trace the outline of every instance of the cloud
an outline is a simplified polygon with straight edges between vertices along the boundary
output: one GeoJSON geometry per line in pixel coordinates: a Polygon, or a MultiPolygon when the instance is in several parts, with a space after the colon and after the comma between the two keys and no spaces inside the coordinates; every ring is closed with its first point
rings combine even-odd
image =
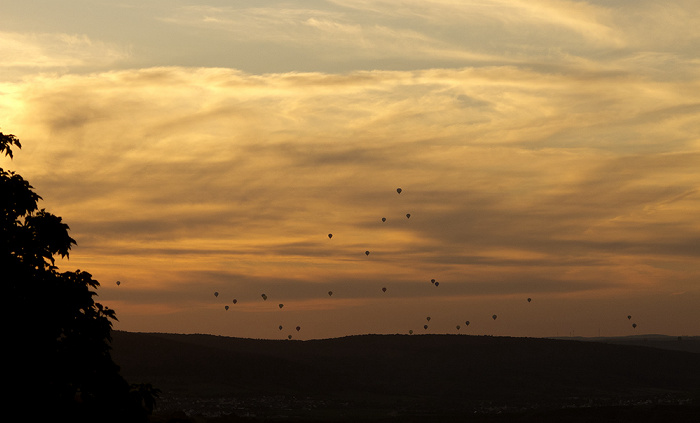
{"type": "Polygon", "coordinates": [[[671,292],[694,290],[690,281],[699,274],[696,247],[700,229],[693,218],[700,207],[698,163],[696,82],[662,82],[623,73],[585,72],[555,75],[533,69],[500,66],[410,71],[362,71],[339,74],[293,72],[257,75],[229,69],[168,67],[61,76],[44,75],[1,85],[0,110],[9,111],[2,131],[19,136],[24,148],[2,164],[21,173],[44,199],[42,206],[64,218],[78,244],[65,266],[90,269],[99,280],[121,280],[146,291],[173,290],[167,298],[179,304],[163,310],[163,314],[209,304],[198,296],[245,285],[249,291],[268,286],[271,294],[291,299],[310,312],[329,307],[315,301],[332,287],[366,308],[375,303],[379,285],[388,284],[399,298],[437,302],[471,297],[514,296],[535,291],[541,296],[594,296],[621,290],[671,292]],[[441,281],[440,289],[424,290],[432,276],[441,281]]]}
{"type": "Polygon", "coordinates": [[[92,39],[84,34],[0,32],[0,54],[5,58],[0,66],[11,75],[20,75],[28,70],[35,71],[50,72],[87,69],[93,69],[97,67],[103,67],[126,60],[132,55],[129,48],[116,45],[92,39]]]}

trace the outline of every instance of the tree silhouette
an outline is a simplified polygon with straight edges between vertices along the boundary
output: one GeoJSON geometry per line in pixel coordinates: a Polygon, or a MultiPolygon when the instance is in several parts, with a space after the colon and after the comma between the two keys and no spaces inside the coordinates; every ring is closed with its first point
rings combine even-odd
{"type": "MultiPolygon", "coordinates": [[[[52,421],[97,422],[147,421],[159,392],[148,384],[128,385],[110,356],[112,321],[117,319],[114,311],[93,300],[99,283],[86,271],[60,272],[55,264],[55,256],[68,257],[70,248],[77,243],[68,234],[69,227],[59,217],[37,207],[41,197],[34,192],[32,186],[17,173],[0,168],[0,278],[4,289],[3,320],[7,328],[3,345],[9,356],[6,364],[10,369],[8,404],[22,413],[31,421],[48,418],[52,421]]],[[[0,153],[13,158],[13,147],[22,148],[16,136],[0,133],[0,153]]]]}

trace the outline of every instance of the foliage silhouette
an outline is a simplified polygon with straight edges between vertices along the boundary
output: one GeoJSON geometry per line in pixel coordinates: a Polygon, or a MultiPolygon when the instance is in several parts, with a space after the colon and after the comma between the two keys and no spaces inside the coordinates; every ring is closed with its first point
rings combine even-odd
{"type": "MultiPolygon", "coordinates": [[[[93,300],[99,283],[86,271],[60,272],[55,264],[55,256],[67,258],[71,247],[77,243],[68,234],[69,227],[59,217],[37,207],[41,197],[34,192],[32,186],[17,173],[0,168],[0,276],[5,289],[3,313],[8,328],[4,345],[9,354],[10,378],[10,405],[34,421],[44,418],[57,421],[96,422],[148,421],[159,392],[149,384],[129,384],[121,375],[110,354],[112,321],[117,319],[114,311],[93,300]]],[[[0,133],[0,153],[13,158],[13,147],[22,148],[16,136],[0,133]]]]}

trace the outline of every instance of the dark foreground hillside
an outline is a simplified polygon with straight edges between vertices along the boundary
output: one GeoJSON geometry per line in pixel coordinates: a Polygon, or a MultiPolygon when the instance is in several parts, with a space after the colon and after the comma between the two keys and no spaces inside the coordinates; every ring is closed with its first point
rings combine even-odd
{"type": "Polygon", "coordinates": [[[700,354],[696,348],[697,338],[685,340],[684,351],[646,346],[550,339],[447,335],[370,335],[311,341],[254,340],[205,335],[188,335],[117,332],[113,332],[113,358],[121,367],[123,376],[131,382],[149,382],[163,391],[153,421],[227,421],[441,422],[577,421],[700,422],[700,354]]]}

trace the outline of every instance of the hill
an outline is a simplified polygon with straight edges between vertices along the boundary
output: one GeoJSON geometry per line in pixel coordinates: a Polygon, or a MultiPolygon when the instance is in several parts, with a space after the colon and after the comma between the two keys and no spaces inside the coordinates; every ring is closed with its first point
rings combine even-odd
{"type": "Polygon", "coordinates": [[[669,348],[668,339],[662,339],[663,348],[576,340],[451,335],[368,335],[319,340],[300,341],[243,339],[218,336],[114,332],[112,356],[129,382],[150,382],[163,391],[158,404],[158,417],[178,411],[186,415],[239,421],[246,417],[260,421],[275,419],[319,421],[455,421],[469,415],[469,421],[505,421],[505,417],[546,421],[553,412],[559,416],[551,421],[570,421],[560,413],[572,413],[573,419],[594,412],[598,421],[606,413],[614,413],[621,422],[619,413],[627,410],[631,421],[651,421],[655,410],[665,416],[681,413],[674,421],[699,421],[700,367],[699,339],[687,337],[681,351],[669,348]],[[686,414],[693,420],[682,420],[686,414]]]}

